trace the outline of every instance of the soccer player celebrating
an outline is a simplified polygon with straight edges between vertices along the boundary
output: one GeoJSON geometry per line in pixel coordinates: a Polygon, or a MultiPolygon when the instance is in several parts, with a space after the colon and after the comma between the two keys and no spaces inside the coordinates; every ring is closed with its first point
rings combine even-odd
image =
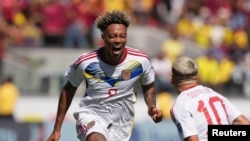
{"type": "Polygon", "coordinates": [[[83,80],[86,80],[86,91],[81,100],[79,109],[74,114],[76,121],[77,134],[80,141],[128,141],[130,137],[133,126],[134,116],[134,104],[136,101],[137,88],[141,85],[144,98],[148,108],[148,114],[156,124],[162,120],[162,113],[156,106],[156,92],[154,84],[154,71],[152,67],[148,56],[143,52],[137,49],[126,46],[127,38],[127,29],[130,24],[129,17],[123,12],[114,10],[112,11],[108,11],[100,15],[96,20],[97,27],[100,29],[104,46],[97,49],[91,52],[82,54],[71,65],[64,75],[68,80],[63,88],[62,88],[59,100],[58,109],[54,128],[47,141],[58,141],[60,137],[60,132],[65,115],[71,103],[77,88],[83,80]]]}
{"type": "Polygon", "coordinates": [[[248,119],[234,106],[228,101],[225,97],[211,89],[205,86],[198,84],[198,66],[194,60],[186,56],[182,56],[177,59],[172,65],[172,84],[175,88],[179,94],[175,100],[172,106],[171,111],[171,117],[177,128],[180,135],[183,140],[188,141],[208,141],[208,125],[218,125],[227,124],[225,125],[234,124],[249,124],[248,119]]]}

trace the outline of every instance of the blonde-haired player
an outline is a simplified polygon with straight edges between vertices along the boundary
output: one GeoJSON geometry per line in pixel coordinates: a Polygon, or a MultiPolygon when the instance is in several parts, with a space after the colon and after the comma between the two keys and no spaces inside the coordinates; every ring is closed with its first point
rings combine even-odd
{"type": "Polygon", "coordinates": [[[186,141],[208,141],[208,125],[212,125],[214,124],[218,125],[227,124],[249,124],[248,120],[235,106],[230,103],[228,99],[223,96],[212,89],[202,85],[198,84],[198,67],[195,61],[189,57],[183,56],[177,59],[172,65],[172,84],[179,93],[172,106],[171,111],[171,117],[177,128],[182,139],[186,141]]]}

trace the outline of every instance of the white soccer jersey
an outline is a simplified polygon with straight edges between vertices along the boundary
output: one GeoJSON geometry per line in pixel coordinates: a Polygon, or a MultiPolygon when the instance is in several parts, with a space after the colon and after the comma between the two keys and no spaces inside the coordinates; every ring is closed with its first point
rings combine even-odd
{"type": "Polygon", "coordinates": [[[209,125],[216,124],[231,124],[235,118],[241,114],[225,97],[221,95],[209,88],[201,85],[197,86],[189,89],[179,94],[175,100],[171,109],[171,116],[173,121],[177,127],[178,131],[180,135],[183,139],[189,136],[194,135],[198,135],[200,141],[207,141],[208,123],[209,125]]]}
{"type": "Polygon", "coordinates": [[[92,117],[103,118],[104,124],[108,125],[112,124],[112,127],[117,127],[115,132],[117,136],[115,137],[117,141],[118,140],[122,141],[129,138],[133,123],[134,111],[134,105],[133,105],[136,101],[136,94],[139,84],[146,85],[151,84],[154,80],[154,72],[152,67],[148,56],[140,50],[128,47],[125,47],[125,51],[126,57],[119,64],[114,66],[106,63],[101,60],[99,51],[104,48],[100,48],[92,52],[83,54],[71,65],[65,75],[73,86],[79,86],[82,81],[87,81],[86,92],[80,102],[80,108],[74,115],[77,120],[80,113],[91,114],[92,117]]]}

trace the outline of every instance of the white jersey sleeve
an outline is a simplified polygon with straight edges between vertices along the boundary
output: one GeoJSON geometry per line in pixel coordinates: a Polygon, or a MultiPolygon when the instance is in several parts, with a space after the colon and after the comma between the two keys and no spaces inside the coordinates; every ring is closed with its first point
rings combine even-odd
{"type": "Polygon", "coordinates": [[[179,133],[181,137],[185,138],[192,135],[196,135],[198,134],[195,123],[195,119],[193,118],[191,113],[190,113],[188,109],[185,109],[189,106],[191,106],[187,103],[183,103],[179,104],[177,103],[176,102],[175,107],[174,116],[176,117],[173,117],[179,133]]]}
{"type": "Polygon", "coordinates": [[[144,68],[144,72],[140,78],[141,85],[148,85],[154,82],[155,78],[154,71],[150,61],[149,60],[145,60],[148,62],[146,63],[144,63],[144,67],[142,68],[144,68]]]}
{"type": "Polygon", "coordinates": [[[229,124],[233,124],[233,122],[236,118],[242,114],[228,99],[224,98],[226,108],[228,115],[229,124]]]}
{"type": "Polygon", "coordinates": [[[65,77],[70,81],[73,86],[78,87],[83,80],[84,78],[82,67],[77,67],[76,65],[78,64],[75,64],[81,60],[81,57],[78,57],[74,62],[74,63],[70,65],[68,69],[65,73],[65,77]]]}

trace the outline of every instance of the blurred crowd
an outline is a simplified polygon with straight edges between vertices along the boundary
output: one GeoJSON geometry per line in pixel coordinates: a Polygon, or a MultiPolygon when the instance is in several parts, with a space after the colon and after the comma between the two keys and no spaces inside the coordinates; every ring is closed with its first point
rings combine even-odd
{"type": "Polygon", "coordinates": [[[0,29],[1,33],[9,37],[11,46],[26,47],[62,46],[66,48],[78,47],[81,48],[95,47],[99,45],[99,37],[94,24],[94,20],[103,11],[115,9],[120,9],[129,13],[133,19],[134,24],[145,25],[152,25],[159,27],[164,24],[158,16],[156,10],[158,5],[166,2],[165,1],[145,0],[76,0],[2,0],[0,4],[0,18],[1,22],[0,29]]]}
{"type": "Polygon", "coordinates": [[[250,0],[1,0],[0,7],[0,60],[2,55],[1,51],[5,46],[30,48],[45,47],[79,48],[93,48],[98,47],[101,43],[99,34],[94,23],[95,18],[103,11],[115,9],[120,9],[129,13],[133,20],[133,25],[143,26],[146,25],[161,29],[169,33],[170,37],[163,42],[158,56],[154,56],[152,59],[154,66],[166,66],[164,67],[156,67],[157,81],[160,90],[172,92],[169,80],[169,75],[171,62],[188,48],[181,40],[186,39],[190,40],[206,51],[204,55],[196,58],[200,68],[200,78],[201,82],[220,91],[231,92],[238,88],[237,92],[250,95],[250,89],[246,86],[250,84],[250,55],[249,51],[250,29],[250,0]]]}

